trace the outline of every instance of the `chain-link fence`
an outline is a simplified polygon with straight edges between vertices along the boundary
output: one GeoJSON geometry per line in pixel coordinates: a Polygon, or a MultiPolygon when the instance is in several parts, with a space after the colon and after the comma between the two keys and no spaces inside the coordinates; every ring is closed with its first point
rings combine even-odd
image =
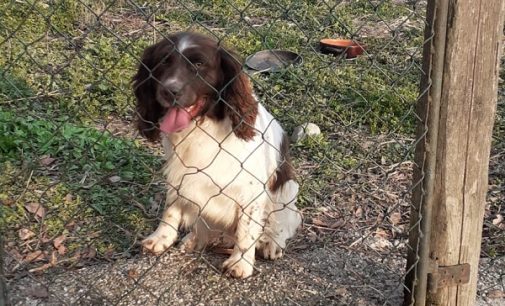
{"type": "MultiPolygon", "coordinates": [[[[410,225],[411,193],[424,177],[413,178],[415,147],[426,133],[416,140],[415,129],[421,120],[414,111],[419,96],[430,88],[420,88],[423,48],[432,38],[424,39],[426,1],[391,0],[321,1],[201,1],[60,0],[56,1],[5,1],[0,4],[0,125],[2,226],[4,242],[3,272],[10,302],[22,304],[308,304],[397,305],[402,302],[406,274],[416,268],[417,262],[406,269],[409,233],[419,227],[410,225]],[[348,39],[354,45],[341,47],[322,45],[321,39],[348,39]],[[263,50],[290,51],[283,53],[266,52],[267,58],[249,57],[263,50]],[[279,69],[263,69],[279,63],[279,69]],[[293,233],[303,215],[303,224],[293,233]]],[[[505,239],[502,207],[504,203],[503,102],[500,101],[490,170],[491,184],[486,212],[479,302],[493,302],[503,296],[502,270],[505,239]]]]}

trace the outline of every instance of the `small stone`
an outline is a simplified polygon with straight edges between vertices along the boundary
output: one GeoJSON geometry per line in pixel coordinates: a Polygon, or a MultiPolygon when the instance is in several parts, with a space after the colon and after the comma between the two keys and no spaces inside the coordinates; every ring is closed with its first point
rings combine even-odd
{"type": "Polygon", "coordinates": [[[315,124],[313,123],[306,123],[304,124],[296,127],[293,132],[291,139],[293,142],[297,142],[303,139],[307,136],[315,136],[321,134],[320,128],[315,124]]]}
{"type": "Polygon", "coordinates": [[[121,181],[121,177],[119,176],[112,176],[108,178],[109,182],[113,183],[117,183],[117,182],[121,181]]]}
{"type": "Polygon", "coordinates": [[[493,225],[497,226],[498,225],[504,220],[503,216],[501,214],[497,214],[495,218],[492,221],[493,225]]]}
{"type": "Polygon", "coordinates": [[[369,245],[373,250],[378,251],[384,251],[392,248],[393,246],[393,244],[388,240],[381,237],[376,237],[374,242],[369,245]]]}
{"type": "Polygon", "coordinates": [[[55,160],[55,158],[53,158],[48,155],[45,155],[41,157],[39,161],[40,165],[44,166],[48,166],[52,164],[55,160]]]}

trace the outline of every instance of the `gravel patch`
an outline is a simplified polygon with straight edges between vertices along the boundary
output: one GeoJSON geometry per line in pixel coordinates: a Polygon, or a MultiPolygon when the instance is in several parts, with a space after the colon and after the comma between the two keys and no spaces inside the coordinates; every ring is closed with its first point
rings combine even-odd
{"type": "MultiPolygon", "coordinates": [[[[225,257],[215,253],[192,254],[183,254],[177,248],[159,257],[139,255],[135,258],[87,267],[77,270],[60,273],[48,273],[40,276],[28,275],[16,280],[10,280],[8,284],[10,298],[13,305],[218,305],[392,305],[400,305],[402,301],[403,279],[405,261],[402,257],[391,256],[374,258],[352,251],[337,248],[331,244],[315,246],[304,250],[290,250],[283,259],[274,262],[261,260],[257,261],[257,271],[252,278],[244,280],[235,280],[222,275],[218,267],[225,257]]],[[[496,297],[497,290],[502,290],[504,285],[503,276],[505,269],[505,259],[493,260],[483,259],[480,266],[479,295],[478,305],[504,305],[505,299],[496,297]]]]}

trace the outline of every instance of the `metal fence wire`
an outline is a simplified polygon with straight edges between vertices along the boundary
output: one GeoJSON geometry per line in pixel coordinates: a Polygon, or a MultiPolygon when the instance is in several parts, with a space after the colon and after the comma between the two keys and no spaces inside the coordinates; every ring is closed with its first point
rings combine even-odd
{"type": "MultiPolygon", "coordinates": [[[[420,88],[423,47],[432,41],[424,36],[426,1],[398,0],[277,0],[273,1],[221,0],[213,1],[53,0],[1,1],[0,7],[0,192],[3,245],[3,292],[13,305],[167,305],[278,304],[401,305],[403,298],[406,274],[415,270],[419,261],[406,268],[409,233],[419,230],[418,223],[410,224],[412,191],[424,177],[413,177],[415,146],[425,138],[426,131],[416,138],[415,128],[421,121],[415,110],[418,99],[430,87],[420,88]],[[243,60],[263,50],[291,51],[296,61],[288,66],[276,55],[261,63],[281,62],[281,68],[265,71],[243,60]],[[338,49],[321,47],[321,39],[348,39],[356,46],[338,49]],[[180,32],[200,33],[195,40],[191,34],[173,35],[180,32]],[[281,125],[288,137],[282,139],[281,125]],[[364,52],[352,57],[353,50],[364,52]]],[[[495,302],[504,293],[502,256],[505,252],[503,212],[504,150],[503,102],[500,101],[490,170],[491,181],[484,233],[479,303],[495,302]]]]}

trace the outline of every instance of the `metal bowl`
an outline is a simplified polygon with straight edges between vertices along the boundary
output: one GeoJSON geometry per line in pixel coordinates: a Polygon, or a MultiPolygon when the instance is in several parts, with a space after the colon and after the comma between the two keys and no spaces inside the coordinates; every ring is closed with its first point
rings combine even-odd
{"type": "Polygon", "coordinates": [[[302,57],[298,54],[294,52],[282,50],[264,50],[256,53],[247,57],[245,63],[247,67],[258,72],[274,72],[282,69],[287,67],[291,65],[297,65],[302,63],[303,61],[302,57]]]}

